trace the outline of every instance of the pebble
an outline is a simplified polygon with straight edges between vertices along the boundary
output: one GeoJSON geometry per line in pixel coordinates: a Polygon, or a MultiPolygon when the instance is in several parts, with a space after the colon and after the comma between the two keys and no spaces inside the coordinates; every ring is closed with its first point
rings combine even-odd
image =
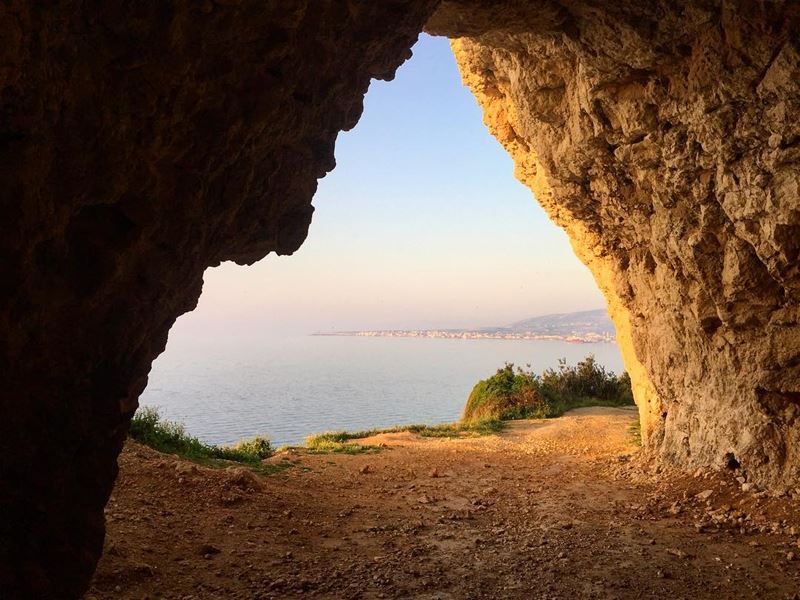
{"type": "Polygon", "coordinates": [[[193,475],[198,473],[198,469],[195,464],[184,462],[177,462],[175,465],[175,471],[180,475],[193,475]]]}
{"type": "Polygon", "coordinates": [[[684,559],[688,557],[687,553],[679,549],[675,548],[668,548],[667,551],[668,553],[681,559],[684,559]]]}
{"type": "Polygon", "coordinates": [[[709,499],[711,495],[713,495],[714,491],[710,489],[706,489],[696,495],[696,498],[703,500],[705,500],[709,499]]]}

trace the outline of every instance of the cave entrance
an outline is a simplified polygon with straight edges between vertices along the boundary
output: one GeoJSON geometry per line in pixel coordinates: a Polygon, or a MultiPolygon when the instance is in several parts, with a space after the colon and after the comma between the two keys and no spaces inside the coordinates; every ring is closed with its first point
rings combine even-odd
{"type": "MultiPolygon", "coordinates": [[[[414,49],[414,56],[400,68],[393,82],[373,81],[365,100],[365,112],[355,129],[338,137],[336,169],[320,181],[309,238],[293,257],[268,257],[250,268],[228,263],[206,272],[203,294],[196,310],[180,318],[171,331],[167,350],[155,363],[140,404],[159,407],[164,417],[184,423],[188,431],[209,443],[226,444],[254,435],[268,435],[276,446],[301,444],[307,435],[329,430],[359,430],[421,422],[433,424],[457,421],[473,385],[508,361],[542,370],[564,357],[573,365],[592,352],[601,364],[621,374],[622,362],[614,344],[568,344],[569,327],[553,332],[561,341],[489,339],[421,339],[390,337],[308,335],[315,333],[438,330],[480,331],[486,327],[503,327],[538,315],[600,309],[588,319],[605,318],[603,299],[587,268],[576,259],[562,230],[554,226],[524,186],[512,177],[514,163],[482,123],[482,113],[470,91],[463,86],[447,39],[423,34],[414,49]]],[[[460,337],[451,331],[438,336],[460,337]]]]}
{"type": "MultiPolygon", "coordinates": [[[[797,185],[797,12],[781,3],[680,3],[643,7],[628,3],[473,3],[424,1],[394,3],[116,3],[101,12],[91,3],[16,3],[1,21],[8,44],[0,140],[10,165],[2,170],[7,210],[2,267],[7,287],[2,363],[7,366],[4,480],[0,586],[14,597],[76,596],[83,591],[102,548],[105,506],[117,474],[117,460],[154,357],[162,351],[174,319],[196,305],[204,267],[227,260],[249,263],[271,252],[295,252],[306,234],[316,178],[331,168],[336,131],[354,126],[368,76],[389,75],[426,21],[431,31],[482,38],[458,56],[474,67],[470,81],[485,107],[506,94],[488,113],[503,143],[519,147],[517,166],[542,200],[565,227],[607,293],[635,379],[645,427],[645,441],[659,460],[691,467],[725,463],[769,487],[796,485],[798,460],[792,420],[765,413],[760,391],[791,399],[797,384],[797,185]]],[[[370,249],[342,256],[330,251],[317,271],[302,271],[309,244],[292,262],[297,280],[333,283],[326,289],[277,285],[235,290],[280,324],[289,322],[263,299],[282,301],[299,314],[319,316],[333,299],[353,310],[359,329],[410,315],[410,298],[439,304],[435,318],[481,326],[458,307],[522,298],[521,285],[551,283],[551,273],[497,275],[521,253],[493,254],[492,220],[507,197],[478,176],[485,162],[465,159],[470,143],[455,144],[460,125],[442,137],[452,143],[431,156],[432,128],[415,134],[419,164],[402,169],[385,136],[363,165],[394,157],[370,197],[385,211],[381,220],[396,226],[399,245],[383,230],[379,247],[396,249],[420,285],[415,294],[380,260],[375,280],[340,298],[345,278],[382,254],[370,249]],[[461,227],[476,193],[492,209],[442,267],[421,234],[435,221],[461,227]],[[400,183],[430,166],[448,184],[471,182],[447,203],[443,188],[391,198],[400,183]],[[465,266],[480,267],[455,295],[434,287],[465,266]],[[367,324],[366,299],[386,309],[367,324]],[[446,159],[457,156],[463,171],[444,174],[446,159]],[[444,205],[443,216],[423,210],[444,205]]],[[[158,377],[170,356],[207,382],[188,404],[207,408],[227,441],[255,432],[266,433],[281,404],[300,405],[291,394],[257,415],[243,415],[250,431],[236,431],[230,418],[264,373],[273,379],[309,382],[324,403],[302,407],[295,421],[355,404],[352,390],[312,369],[340,353],[300,351],[299,369],[289,369],[286,341],[271,355],[258,345],[237,355],[224,350],[235,339],[236,349],[275,325],[236,304],[239,330],[223,318],[182,343],[193,351],[212,348],[218,360],[174,353],[190,324],[214,312],[214,288],[234,290],[232,269],[213,271],[200,310],[180,323],[147,391],[175,395],[158,377]]],[[[379,360],[398,383],[405,361],[367,351],[345,361],[364,376],[354,390],[385,397],[364,361],[379,360]]],[[[108,519],[125,538],[141,521],[135,507],[121,515],[111,500],[108,519]]],[[[370,227],[343,228],[367,212],[363,205],[331,230],[362,240],[370,227]]],[[[645,570],[667,557],[661,555],[627,569],[643,582],[666,576],[645,570]]],[[[523,219],[519,212],[498,231],[507,243],[523,219]]],[[[443,363],[428,359],[434,389],[442,388],[443,363]]],[[[158,532],[180,528],[189,540],[187,522],[170,518],[158,532]]],[[[324,240],[323,192],[313,239],[324,240]]],[[[147,565],[129,564],[131,579],[148,574],[147,565]]],[[[595,562],[571,565],[569,571],[589,573],[595,562]]],[[[702,572],[702,581],[686,589],[716,589],[702,572]]],[[[391,408],[409,405],[407,392],[391,408]]],[[[403,126],[402,110],[389,119],[403,126]]]]}

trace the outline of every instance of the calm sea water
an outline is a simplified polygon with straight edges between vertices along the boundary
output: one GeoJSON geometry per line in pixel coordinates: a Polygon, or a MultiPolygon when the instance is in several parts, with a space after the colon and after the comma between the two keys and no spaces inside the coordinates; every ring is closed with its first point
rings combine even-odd
{"type": "Polygon", "coordinates": [[[624,371],[617,345],[609,343],[587,344],[548,341],[474,340],[305,336],[244,341],[217,339],[172,339],[165,353],[155,362],[147,388],[140,400],[142,405],[157,406],[164,417],[183,422],[190,433],[209,443],[228,443],[257,434],[267,435],[275,445],[302,443],[305,436],[327,430],[372,428],[412,423],[432,424],[456,421],[475,382],[492,374],[507,361],[522,365],[529,363],[538,371],[555,365],[561,356],[573,364],[591,352],[603,366],[618,373],[624,371]]]}

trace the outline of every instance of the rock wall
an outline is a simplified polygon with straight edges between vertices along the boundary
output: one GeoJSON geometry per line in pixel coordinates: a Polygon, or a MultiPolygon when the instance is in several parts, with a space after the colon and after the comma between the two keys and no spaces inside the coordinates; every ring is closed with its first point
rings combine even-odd
{"type": "Polygon", "coordinates": [[[642,417],[645,446],[659,459],[682,466],[703,465],[737,468],[755,484],[781,489],[800,486],[800,129],[800,4],[792,2],[685,2],[614,3],[565,0],[561,2],[444,2],[428,24],[429,31],[450,36],[462,75],[483,108],[487,126],[515,160],[517,177],[532,189],[553,220],[567,231],[577,255],[589,266],[608,301],[642,417]]]}
{"type": "Polygon", "coordinates": [[[380,0],[176,0],[142,3],[90,0],[33,3],[11,0],[0,6],[0,373],[4,374],[0,410],[0,597],[75,597],[85,588],[103,545],[103,510],[116,474],[116,459],[151,365],[177,316],[195,307],[205,269],[226,259],[249,264],[271,252],[292,253],[306,237],[317,180],[333,167],[336,132],[355,126],[370,77],[390,78],[426,21],[430,31],[451,36],[466,81],[485,108],[488,125],[516,159],[518,175],[568,233],[609,299],[645,422],[648,446],[657,456],[681,464],[737,464],[759,483],[781,486],[797,483],[800,394],[798,144],[798,4],[787,2],[537,0],[380,0]]]}
{"type": "Polygon", "coordinates": [[[317,179],[333,168],[336,133],[356,125],[370,78],[392,78],[433,8],[434,1],[259,0],[119,2],[106,1],[22,2],[0,2],[0,371],[3,375],[0,410],[0,598],[72,598],[86,587],[103,545],[103,511],[116,475],[116,460],[153,359],[164,349],[169,328],[178,316],[196,306],[205,269],[227,259],[249,264],[272,252],[291,254],[306,237],[317,179]]]}

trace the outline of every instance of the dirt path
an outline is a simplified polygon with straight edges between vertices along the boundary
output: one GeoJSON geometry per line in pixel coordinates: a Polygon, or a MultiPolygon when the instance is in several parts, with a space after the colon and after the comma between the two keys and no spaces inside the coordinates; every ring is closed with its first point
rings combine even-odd
{"type": "Polygon", "coordinates": [[[795,500],[741,492],[732,475],[656,473],[643,469],[627,429],[635,413],[621,409],[582,409],[555,420],[514,422],[501,435],[455,440],[421,438],[407,433],[376,436],[367,442],[388,447],[377,454],[345,455],[294,454],[273,459],[293,466],[273,476],[256,477],[247,472],[204,469],[131,443],[121,457],[121,476],[107,510],[109,532],[104,555],[87,598],[442,598],[800,598],[800,548],[798,542],[800,515],[795,500]]]}

